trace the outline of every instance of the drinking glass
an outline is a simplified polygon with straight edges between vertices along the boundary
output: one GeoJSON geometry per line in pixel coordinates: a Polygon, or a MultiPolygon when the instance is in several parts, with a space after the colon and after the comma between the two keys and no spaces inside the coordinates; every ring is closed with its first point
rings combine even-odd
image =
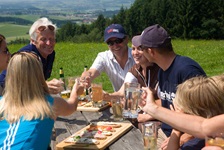
{"type": "Polygon", "coordinates": [[[223,150],[224,148],[224,133],[218,133],[220,134],[215,134],[215,136],[213,137],[208,137],[208,135],[205,139],[205,146],[217,146],[222,148],[223,150]]]}
{"type": "Polygon", "coordinates": [[[111,101],[111,107],[112,105],[111,109],[112,107],[113,116],[113,120],[116,121],[122,121],[123,119],[122,113],[123,109],[123,106],[121,102],[120,98],[113,98],[111,101]]]}
{"type": "Polygon", "coordinates": [[[156,122],[147,122],[143,124],[143,136],[144,146],[144,150],[157,150],[157,139],[158,135],[157,124],[156,122]]]}
{"type": "Polygon", "coordinates": [[[124,94],[125,95],[124,99],[125,97],[125,102],[123,112],[123,118],[130,119],[136,119],[138,116],[138,108],[139,100],[141,95],[140,84],[138,83],[125,83],[125,90],[124,94]]]}
{"type": "Polygon", "coordinates": [[[67,99],[71,97],[70,96],[71,90],[65,90],[61,92],[61,96],[63,99],[67,99]]]}
{"type": "Polygon", "coordinates": [[[66,86],[67,84],[67,90],[72,90],[73,86],[75,83],[76,78],[79,78],[77,77],[67,77],[66,80],[67,78],[66,82],[67,80],[66,86]]]}
{"type": "Polygon", "coordinates": [[[103,94],[102,83],[93,83],[91,86],[92,94],[92,98],[91,96],[93,103],[93,107],[100,107],[102,104],[103,98],[103,94]]]}

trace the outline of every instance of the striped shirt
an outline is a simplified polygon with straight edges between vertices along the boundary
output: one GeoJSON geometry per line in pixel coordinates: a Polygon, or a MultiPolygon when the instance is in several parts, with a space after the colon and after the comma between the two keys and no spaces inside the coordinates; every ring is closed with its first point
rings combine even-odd
{"type": "MultiPolygon", "coordinates": [[[[24,119],[22,116],[21,119],[18,121],[14,123],[10,124],[4,119],[0,120],[0,150],[45,150],[47,149],[51,139],[52,129],[54,124],[54,120],[50,118],[46,118],[42,120],[38,119],[34,119],[29,121],[24,119]]],[[[50,95],[46,96],[46,97],[48,101],[52,106],[54,101],[54,100],[50,95]]],[[[1,101],[1,96],[0,99],[1,101]]]]}
{"type": "Polygon", "coordinates": [[[132,49],[130,47],[128,50],[128,61],[127,61],[125,66],[123,70],[120,65],[115,58],[113,54],[110,50],[104,51],[106,52],[101,52],[99,53],[94,61],[94,62],[90,68],[91,69],[95,69],[99,71],[100,73],[105,72],[108,76],[112,84],[114,91],[118,91],[123,84],[124,83],[124,79],[126,75],[129,70],[135,63],[134,59],[133,58],[131,53],[132,49]]]}

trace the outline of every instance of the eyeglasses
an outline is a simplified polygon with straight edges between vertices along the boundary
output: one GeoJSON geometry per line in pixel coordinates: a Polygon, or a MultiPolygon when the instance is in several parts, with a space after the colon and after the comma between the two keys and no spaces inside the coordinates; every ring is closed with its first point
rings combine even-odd
{"type": "Polygon", "coordinates": [[[40,62],[41,62],[41,59],[39,55],[33,51],[22,51],[20,52],[16,52],[11,55],[11,58],[16,55],[17,55],[21,54],[19,55],[26,54],[30,55],[35,58],[40,62]]]}
{"type": "Polygon", "coordinates": [[[8,55],[9,53],[9,51],[7,47],[6,50],[0,50],[0,54],[1,53],[8,55]]]}
{"type": "Polygon", "coordinates": [[[42,31],[46,30],[47,28],[52,31],[56,30],[55,29],[55,26],[51,25],[44,26],[42,25],[38,27],[37,30],[41,32],[42,31]]]}
{"type": "Polygon", "coordinates": [[[115,44],[119,44],[123,42],[125,38],[122,39],[119,38],[115,39],[116,40],[106,42],[108,46],[113,46],[115,44]]]}
{"type": "Polygon", "coordinates": [[[4,39],[5,41],[5,37],[4,36],[0,34],[0,44],[4,39]]]}

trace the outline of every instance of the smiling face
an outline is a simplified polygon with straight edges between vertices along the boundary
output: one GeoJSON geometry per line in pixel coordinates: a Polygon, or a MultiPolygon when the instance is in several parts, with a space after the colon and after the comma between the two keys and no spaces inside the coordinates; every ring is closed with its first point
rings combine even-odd
{"type": "Polygon", "coordinates": [[[0,42],[0,73],[3,69],[4,71],[7,67],[10,57],[11,54],[9,52],[7,48],[7,45],[5,39],[2,39],[0,42]]]}
{"type": "Polygon", "coordinates": [[[143,55],[143,50],[142,52],[141,47],[137,47],[133,45],[132,46],[132,55],[134,59],[136,64],[141,65],[147,64],[148,62],[147,58],[143,55]]]}
{"type": "Polygon", "coordinates": [[[34,44],[38,50],[42,57],[47,58],[47,56],[51,54],[54,51],[54,47],[56,43],[55,39],[55,35],[54,31],[51,30],[47,28],[46,30],[41,31],[37,31],[37,40],[32,40],[32,44],[34,44]]]}
{"type": "Polygon", "coordinates": [[[109,41],[105,42],[107,43],[109,48],[114,55],[118,57],[123,55],[124,52],[127,52],[128,48],[127,49],[128,38],[126,37],[123,39],[119,39],[115,37],[113,37],[107,40],[109,41]],[[112,43],[114,44],[111,44],[112,43]]]}

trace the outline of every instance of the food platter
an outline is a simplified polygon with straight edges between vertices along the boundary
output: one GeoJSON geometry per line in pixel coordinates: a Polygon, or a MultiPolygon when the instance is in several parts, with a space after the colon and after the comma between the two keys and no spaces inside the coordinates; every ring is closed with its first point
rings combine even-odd
{"type": "Polygon", "coordinates": [[[104,149],[107,147],[132,128],[132,124],[128,122],[96,122],[98,123],[93,123],[83,128],[71,136],[67,138],[63,141],[56,145],[57,150],[76,149],[104,149]]]}
{"type": "Polygon", "coordinates": [[[105,101],[103,101],[101,106],[97,107],[93,107],[92,102],[90,101],[79,101],[77,109],[77,111],[87,111],[94,112],[101,111],[109,107],[110,107],[110,103],[105,101]]]}

